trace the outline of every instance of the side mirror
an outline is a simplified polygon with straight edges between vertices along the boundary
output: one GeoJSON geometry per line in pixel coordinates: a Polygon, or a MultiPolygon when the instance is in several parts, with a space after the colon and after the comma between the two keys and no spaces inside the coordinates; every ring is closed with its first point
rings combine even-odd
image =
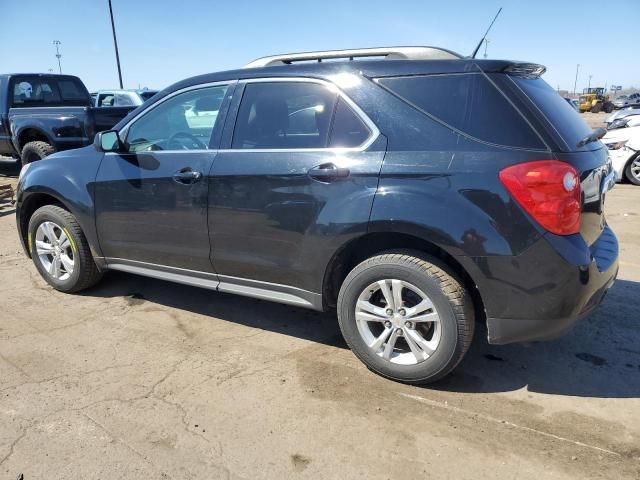
{"type": "Polygon", "coordinates": [[[116,152],[120,151],[121,147],[121,142],[117,131],[113,130],[108,131],[100,132],[95,136],[94,145],[98,151],[107,152],[116,152]]]}

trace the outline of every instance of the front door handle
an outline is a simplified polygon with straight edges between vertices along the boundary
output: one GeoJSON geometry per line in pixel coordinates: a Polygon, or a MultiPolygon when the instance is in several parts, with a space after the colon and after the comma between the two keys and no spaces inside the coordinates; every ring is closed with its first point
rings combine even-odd
{"type": "Polygon", "coordinates": [[[347,168],[339,167],[332,163],[326,163],[312,168],[308,171],[308,175],[312,178],[322,182],[328,182],[342,178],[350,177],[350,170],[347,168]]]}
{"type": "Polygon", "coordinates": [[[192,184],[198,182],[202,177],[202,172],[192,170],[189,166],[178,171],[173,174],[173,179],[178,183],[187,185],[192,184]]]}

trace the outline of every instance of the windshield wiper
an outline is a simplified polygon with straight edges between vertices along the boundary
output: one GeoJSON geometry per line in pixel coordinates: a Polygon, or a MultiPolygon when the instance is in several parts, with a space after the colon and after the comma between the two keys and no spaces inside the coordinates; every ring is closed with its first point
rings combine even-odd
{"type": "Polygon", "coordinates": [[[603,137],[606,133],[606,130],[603,128],[599,128],[594,130],[590,133],[590,134],[581,140],[577,145],[578,148],[582,147],[587,144],[598,140],[603,137]]]}

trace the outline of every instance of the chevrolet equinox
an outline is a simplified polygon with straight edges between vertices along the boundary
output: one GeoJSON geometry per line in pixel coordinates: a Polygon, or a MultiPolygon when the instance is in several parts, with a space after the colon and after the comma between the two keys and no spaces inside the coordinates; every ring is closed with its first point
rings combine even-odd
{"type": "Polygon", "coordinates": [[[545,68],[533,63],[471,59],[436,47],[398,47],[282,55],[258,59],[242,69],[199,76],[174,84],[137,109],[110,130],[97,134],[93,146],[57,153],[44,160],[25,165],[20,174],[16,213],[21,242],[43,278],[58,291],[76,292],[94,285],[106,270],[116,270],[318,310],[336,309],[342,334],[355,355],[377,374],[406,383],[427,383],[443,377],[455,368],[470,346],[476,321],[486,322],[489,342],[497,344],[548,339],[559,335],[598,306],[618,271],[618,243],[604,216],[605,197],[615,180],[599,131],[591,131],[570,105],[540,78],[545,68]]]}

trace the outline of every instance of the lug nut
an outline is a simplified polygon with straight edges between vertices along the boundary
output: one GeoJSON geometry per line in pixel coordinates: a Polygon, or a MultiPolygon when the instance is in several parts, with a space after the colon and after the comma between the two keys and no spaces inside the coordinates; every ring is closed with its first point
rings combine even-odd
{"type": "Polygon", "coordinates": [[[384,325],[386,328],[390,328],[392,324],[390,323],[392,322],[386,321],[385,320],[384,325]]]}
{"type": "Polygon", "coordinates": [[[405,323],[405,327],[409,328],[413,328],[413,326],[412,322],[408,321],[406,322],[405,323]]]}
{"type": "Polygon", "coordinates": [[[405,316],[406,314],[406,310],[403,308],[402,307],[399,311],[399,313],[401,316],[405,316]]]}
{"type": "Polygon", "coordinates": [[[399,329],[396,329],[396,334],[398,335],[402,335],[403,332],[401,328],[397,328],[399,329]]]}
{"type": "Polygon", "coordinates": [[[386,314],[390,316],[393,315],[393,310],[391,309],[386,309],[386,314]]]}

